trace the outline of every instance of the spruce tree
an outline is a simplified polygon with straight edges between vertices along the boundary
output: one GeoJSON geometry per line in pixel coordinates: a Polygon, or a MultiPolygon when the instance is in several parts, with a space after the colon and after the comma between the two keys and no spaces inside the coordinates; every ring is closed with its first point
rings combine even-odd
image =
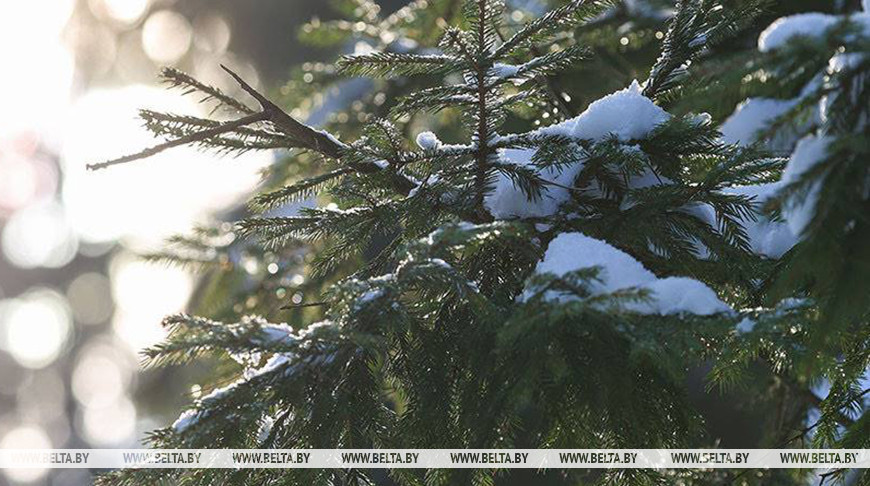
{"type": "MultiPolygon", "coordinates": [[[[197,315],[167,316],[168,340],[144,352],[147,366],[181,365],[203,358],[219,364],[216,382],[171,426],[154,432],[148,439],[155,448],[667,448],[712,446],[686,396],[686,371],[713,362],[710,386],[730,387],[749,380],[750,367],[762,361],[786,385],[780,391],[808,396],[810,384],[827,377],[833,387],[819,422],[806,425],[821,446],[867,447],[867,418],[853,416],[866,392],[857,383],[868,364],[867,288],[866,245],[866,57],[854,57],[818,84],[811,81],[842,48],[866,50],[866,38],[845,19],[822,38],[743,59],[746,72],[715,83],[690,76],[690,67],[753,22],[766,2],[677,1],[658,57],[645,80],[625,85],[579,109],[559,76],[590,61],[589,41],[611,30],[612,2],[574,0],[518,24],[498,0],[418,2],[384,19],[373,2],[346,2],[356,22],[307,27],[309,41],[334,42],[361,33],[373,47],[342,57],[336,68],[321,65],[294,75],[286,102],[340,76],[373,79],[375,84],[358,115],[332,120],[333,134],[302,122],[296,110],[285,110],[226,69],[258,105],[255,109],[174,69],[163,72],[170,84],[204,96],[235,118],[216,120],[142,111],[147,128],[169,141],[141,152],[92,166],[96,169],[133,161],[185,143],[227,152],[288,148],[298,155],[274,164],[265,186],[235,228],[215,227],[173,240],[169,251],[151,257],[211,271],[197,315]],[[728,142],[709,115],[664,109],[708,90],[794,94],[810,84],[815,91],[788,113],[790,121],[824,97],[825,126],[789,125],[836,138],[830,159],[789,179],[791,162],[777,143],[728,142]],[[804,233],[785,235],[782,221],[807,192],[815,193],[814,214],[804,233]],[[418,129],[437,117],[457,122],[436,132],[418,129]],[[294,203],[315,195],[328,205],[298,208],[294,203]]],[[[681,482],[687,484],[798,484],[802,472],[582,471],[394,470],[388,472],[398,484],[644,484],[681,482]]],[[[376,470],[210,470],[124,470],[102,477],[103,483],[363,484],[384,482],[376,470]]],[[[774,431],[788,441],[796,419],[801,430],[810,404],[796,399],[774,431]]]]}
{"type": "MultiPolygon", "coordinates": [[[[694,96],[745,99],[721,126],[725,139],[743,145],[764,145],[789,158],[780,180],[757,188],[756,195],[763,214],[755,227],[769,235],[799,242],[778,249],[776,266],[762,285],[766,304],[797,297],[789,302],[810,309],[812,320],[779,344],[793,348],[788,352],[777,352],[758,335],[754,343],[730,354],[745,365],[760,351],[789,380],[799,383],[815,383],[824,401],[813,391],[805,392],[819,409],[819,417],[785,442],[791,445],[807,442],[819,447],[831,446],[865,448],[870,444],[870,421],[866,413],[870,384],[870,294],[868,256],[868,226],[870,214],[870,154],[868,150],[870,95],[866,82],[870,76],[870,2],[863,1],[862,12],[844,4],[836,14],[809,12],[779,18],[760,34],[757,50],[734,59],[727,74],[711,65],[711,76],[697,83],[706,87],[694,90],[694,96]]],[[[842,479],[868,482],[868,475],[838,470],[824,475],[823,480],[842,479]]],[[[745,367],[719,366],[728,375],[738,375],[745,367]]]]}

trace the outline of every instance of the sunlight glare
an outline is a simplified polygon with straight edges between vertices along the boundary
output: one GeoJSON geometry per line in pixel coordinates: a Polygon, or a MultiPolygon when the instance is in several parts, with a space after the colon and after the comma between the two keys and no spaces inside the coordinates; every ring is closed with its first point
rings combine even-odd
{"type": "MultiPolygon", "coordinates": [[[[47,449],[53,447],[50,438],[42,428],[35,425],[21,425],[11,430],[4,435],[0,441],[0,448],[7,449],[47,449]]],[[[3,474],[13,482],[26,483],[32,483],[41,479],[49,470],[45,468],[37,468],[23,469],[3,469],[3,474]]]]}
{"type": "Polygon", "coordinates": [[[38,369],[46,367],[57,359],[67,342],[72,326],[70,310],[63,296],[50,289],[37,289],[9,302],[4,308],[0,329],[5,335],[4,344],[14,359],[27,368],[38,369]]]}
{"type": "Polygon", "coordinates": [[[207,108],[174,91],[139,85],[122,88],[93,91],[79,100],[73,108],[62,153],[62,164],[64,168],[63,198],[71,223],[83,240],[97,243],[122,238],[129,247],[153,249],[160,246],[167,236],[189,230],[194,222],[205,220],[214,208],[229,206],[254,189],[260,179],[258,171],[271,161],[271,155],[267,153],[246,154],[237,158],[225,157],[188,147],[175,148],[148,159],[97,171],[87,171],[84,165],[135,152],[158,142],[142,126],[136,115],[139,108],[202,116],[207,108]]]}

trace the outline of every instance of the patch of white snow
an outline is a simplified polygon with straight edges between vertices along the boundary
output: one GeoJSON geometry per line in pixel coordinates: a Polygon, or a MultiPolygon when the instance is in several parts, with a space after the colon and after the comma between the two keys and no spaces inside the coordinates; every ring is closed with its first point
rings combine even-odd
{"type": "MultiPolygon", "coordinates": [[[[742,223],[747,234],[753,253],[776,259],[780,257],[798,243],[798,237],[785,222],[771,220],[769,216],[762,214],[757,214],[755,220],[743,219],[742,223]]],[[[756,209],[760,212],[762,206],[784,186],[780,181],[775,183],[763,184],[748,186],[739,186],[726,189],[722,191],[727,194],[741,195],[755,198],[756,209]]]]}
{"type": "Polygon", "coordinates": [[[782,46],[792,38],[797,36],[810,37],[820,37],[831,27],[842,19],[838,16],[812,12],[793,15],[780,18],[775,21],[762,32],[759,38],[758,47],[761,52],[767,52],[782,46]]]}
{"type": "Polygon", "coordinates": [[[507,78],[511,77],[516,76],[519,71],[519,67],[518,66],[500,63],[495,63],[489,72],[496,77],[503,78],[507,78]]]}
{"type": "MultiPolygon", "coordinates": [[[[511,179],[506,175],[499,173],[494,189],[488,194],[485,200],[486,207],[496,219],[545,217],[556,213],[561,205],[569,199],[569,190],[564,188],[553,185],[545,187],[542,191],[541,198],[535,201],[530,201],[522,191],[514,185],[511,179]]],[[[540,175],[543,179],[561,186],[571,187],[582,166],[582,161],[570,166],[562,168],[548,168],[541,171],[540,175]]],[[[502,160],[521,166],[532,167],[532,158],[535,153],[535,149],[507,149],[500,153],[502,160]]]]}
{"type": "Polygon", "coordinates": [[[755,321],[747,317],[746,317],[738,323],[736,327],[737,334],[743,334],[751,332],[754,330],[756,323],[755,321]]]}
{"type": "MultiPolygon", "coordinates": [[[[667,121],[671,116],[642,94],[642,87],[635,80],[629,87],[606,96],[594,102],[580,115],[570,120],[538,130],[540,135],[557,135],[586,140],[599,141],[613,135],[625,143],[646,138],[657,126],[667,121]]],[[[554,214],[569,197],[574,180],[582,168],[584,160],[579,160],[569,166],[544,170],[540,175],[542,179],[554,183],[543,190],[541,200],[532,202],[505,174],[500,174],[493,190],[488,195],[485,202],[487,208],[496,219],[539,217],[544,217],[554,214]]],[[[535,149],[507,149],[500,154],[504,162],[531,167],[535,149]]],[[[651,182],[641,176],[637,182],[643,184],[651,182]]]]}
{"type": "Polygon", "coordinates": [[[721,301],[712,289],[700,281],[685,277],[670,277],[653,281],[641,287],[650,291],[651,300],[626,304],[626,308],[644,314],[672,315],[683,313],[689,313],[697,315],[711,315],[731,311],[730,307],[721,301]]]}
{"type": "MultiPolygon", "coordinates": [[[[749,98],[741,103],[730,117],[725,121],[721,127],[723,139],[726,143],[747,146],[757,141],[759,133],[768,128],[770,123],[790,110],[798,103],[799,99],[785,100],[762,98],[749,98]]],[[[788,149],[794,142],[794,137],[775,137],[773,145],[777,148],[788,149]]]]}
{"type": "Polygon", "coordinates": [[[416,142],[421,149],[428,150],[435,150],[441,147],[442,143],[434,133],[430,131],[425,131],[418,134],[416,138],[416,142]]]}
{"type": "Polygon", "coordinates": [[[669,120],[670,115],[642,94],[642,88],[636,79],[629,87],[606,96],[594,102],[580,115],[574,119],[571,136],[578,139],[601,140],[610,135],[615,135],[621,141],[639,140],[645,138],[659,125],[669,120]]]}
{"type": "MultiPolygon", "coordinates": [[[[826,158],[831,140],[830,137],[810,135],[799,141],[783,173],[781,180],[783,184],[787,185],[798,181],[804,173],[811,169],[826,158]]],[[[821,181],[816,181],[811,186],[805,196],[796,200],[787,201],[782,211],[783,216],[786,220],[792,232],[796,235],[801,235],[813,216],[821,185],[821,181]]]]}
{"type": "Polygon", "coordinates": [[[592,267],[602,267],[598,276],[601,281],[592,283],[592,288],[595,293],[608,293],[623,289],[643,285],[655,281],[657,277],[631,256],[601,240],[589,237],[581,233],[562,233],[551,241],[542,261],[536,267],[535,273],[550,273],[561,276],[569,272],[592,267]]]}
{"type": "MultiPolygon", "coordinates": [[[[590,291],[595,295],[606,294],[621,290],[635,289],[647,289],[650,293],[650,301],[627,303],[626,309],[643,314],[672,315],[682,313],[690,313],[698,315],[709,315],[730,311],[729,307],[718,298],[713,290],[701,282],[690,278],[680,277],[658,278],[633,257],[605,242],[579,233],[563,233],[552,240],[542,260],[538,264],[535,270],[537,274],[549,273],[562,276],[569,272],[592,267],[599,267],[598,281],[590,282],[590,291]]],[[[563,296],[547,295],[548,299],[559,300],[563,296]]]]}

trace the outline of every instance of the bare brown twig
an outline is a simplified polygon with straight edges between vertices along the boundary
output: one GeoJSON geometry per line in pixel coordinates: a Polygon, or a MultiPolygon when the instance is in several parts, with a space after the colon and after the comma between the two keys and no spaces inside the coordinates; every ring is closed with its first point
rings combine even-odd
{"type": "Polygon", "coordinates": [[[332,158],[336,159],[340,157],[341,152],[346,146],[324,132],[316,130],[296,120],[253,88],[238,75],[225,66],[221,65],[224,70],[238,82],[242,89],[258,101],[267,120],[276,126],[282,133],[299,142],[302,148],[306,148],[332,158]]]}
{"type": "Polygon", "coordinates": [[[819,475],[819,481],[818,486],[822,486],[826,483],[829,478],[839,476],[843,474],[847,470],[842,468],[838,468],[819,475]]]}
{"type": "Polygon", "coordinates": [[[281,310],[288,310],[304,308],[313,307],[327,306],[331,303],[324,301],[316,301],[318,302],[313,302],[294,304],[290,304],[280,307],[281,310]]]}

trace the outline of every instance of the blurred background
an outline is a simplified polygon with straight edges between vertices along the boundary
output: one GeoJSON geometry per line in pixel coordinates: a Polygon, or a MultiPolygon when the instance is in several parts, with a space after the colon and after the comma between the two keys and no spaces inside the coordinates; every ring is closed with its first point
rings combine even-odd
{"type": "MultiPolygon", "coordinates": [[[[136,254],[157,249],[168,235],[187,231],[195,224],[221,219],[220,212],[244,201],[260,182],[259,170],[273,159],[267,152],[226,159],[190,148],[178,148],[143,162],[100,172],[87,172],[84,165],[135,151],[155,142],[136,117],[139,107],[199,116],[208,116],[207,108],[158,83],[157,75],[161,66],[174,66],[234,94],[237,88],[219,68],[222,62],[262,89],[278,85],[300,60],[330,60],[334,54],[297,43],[298,28],[313,17],[334,16],[326,3],[307,0],[1,0],[0,5],[0,325],[0,448],[89,448],[138,447],[145,432],[170,423],[198,391],[189,387],[197,370],[141,371],[137,351],[162,339],[161,318],[184,309],[195,283],[191,275],[180,269],[141,262],[136,254]]],[[[82,470],[7,470],[0,472],[0,484],[59,485],[91,484],[90,473],[82,470]]],[[[386,11],[397,8],[401,1],[380,2],[386,11]]]]}

